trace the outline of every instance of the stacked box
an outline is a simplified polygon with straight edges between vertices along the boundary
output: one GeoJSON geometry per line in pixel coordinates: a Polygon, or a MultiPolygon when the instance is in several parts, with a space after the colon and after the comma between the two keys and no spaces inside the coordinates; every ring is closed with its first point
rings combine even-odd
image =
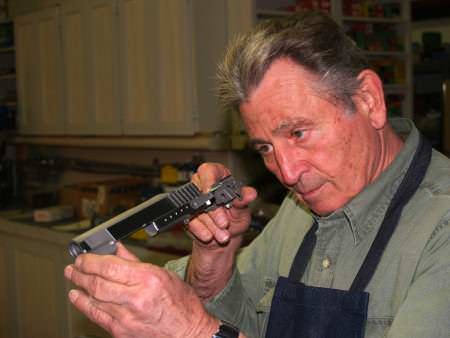
{"type": "Polygon", "coordinates": [[[118,179],[77,184],[63,187],[60,194],[60,203],[64,205],[72,205],[76,216],[80,218],[90,218],[94,215],[108,217],[110,217],[134,206],[141,202],[141,195],[143,190],[151,184],[150,180],[141,178],[125,178],[118,179]]]}

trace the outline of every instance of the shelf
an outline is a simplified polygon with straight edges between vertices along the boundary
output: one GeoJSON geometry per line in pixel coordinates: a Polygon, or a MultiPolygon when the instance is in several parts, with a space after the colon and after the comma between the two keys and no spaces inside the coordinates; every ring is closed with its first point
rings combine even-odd
{"type": "Polygon", "coordinates": [[[5,80],[14,79],[16,78],[16,74],[6,74],[4,75],[0,75],[0,80],[5,80]]]}
{"type": "Polygon", "coordinates": [[[17,101],[5,101],[4,104],[5,106],[10,107],[16,107],[17,105],[17,101]]]}
{"type": "Polygon", "coordinates": [[[340,19],[345,22],[357,22],[378,23],[384,23],[399,24],[406,23],[405,19],[399,18],[393,18],[373,17],[360,17],[348,16],[344,16],[340,19]]]}
{"type": "Polygon", "coordinates": [[[407,53],[404,51],[364,51],[367,56],[371,57],[375,57],[379,56],[380,57],[384,56],[393,57],[400,57],[404,58],[407,57],[407,53]]]}
{"type": "Polygon", "coordinates": [[[230,139],[227,135],[213,134],[200,134],[191,137],[171,136],[163,137],[165,136],[144,136],[140,137],[126,136],[104,136],[100,137],[96,136],[29,136],[19,135],[13,139],[15,144],[28,144],[39,145],[58,146],[108,148],[137,148],[141,149],[145,148],[150,149],[195,149],[218,150],[225,150],[230,148],[230,139]]]}
{"type": "Polygon", "coordinates": [[[0,141],[10,140],[17,136],[17,131],[15,130],[6,129],[4,130],[0,130],[0,141]]]}
{"type": "Polygon", "coordinates": [[[281,17],[287,16],[289,15],[294,13],[296,13],[291,11],[275,10],[258,10],[256,14],[258,18],[262,18],[281,17]]]}
{"type": "Polygon", "coordinates": [[[0,49],[0,53],[4,53],[13,52],[15,51],[15,47],[1,47],[0,49]]]}

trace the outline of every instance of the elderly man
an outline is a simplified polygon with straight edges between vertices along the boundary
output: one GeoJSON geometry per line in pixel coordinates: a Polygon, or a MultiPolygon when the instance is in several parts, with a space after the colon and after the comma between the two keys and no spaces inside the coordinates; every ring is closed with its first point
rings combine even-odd
{"type": "MultiPolygon", "coordinates": [[[[397,124],[406,136],[403,140],[388,123],[382,83],[376,73],[369,69],[363,54],[344,34],[337,24],[324,14],[307,13],[283,21],[263,23],[231,46],[219,71],[219,94],[226,108],[239,108],[253,148],[263,156],[265,166],[290,190],[278,212],[257,239],[239,252],[242,236],[250,222],[249,203],[256,198],[256,191],[248,186],[242,189],[243,200],[235,201],[231,209],[218,209],[193,219],[187,227],[194,237],[192,255],[167,265],[172,272],[139,262],[121,245],[116,256],[80,255],[73,266],[66,267],[66,276],[82,289],[71,291],[70,299],[77,308],[117,337],[406,337],[450,337],[450,161],[430,147],[409,120],[397,124]]],[[[205,191],[217,180],[229,174],[228,169],[219,164],[203,164],[193,178],[193,182],[205,191]]]]}

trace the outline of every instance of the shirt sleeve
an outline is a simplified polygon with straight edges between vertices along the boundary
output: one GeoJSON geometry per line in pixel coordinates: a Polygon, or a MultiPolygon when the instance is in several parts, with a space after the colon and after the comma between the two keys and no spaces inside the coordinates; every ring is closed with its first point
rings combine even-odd
{"type": "Polygon", "coordinates": [[[242,284],[240,274],[235,266],[231,279],[223,290],[205,305],[207,310],[218,318],[232,323],[236,326],[249,337],[259,337],[259,332],[256,309],[254,304],[246,292],[242,284]]]}
{"type": "Polygon", "coordinates": [[[420,260],[415,277],[409,289],[406,297],[395,317],[388,335],[389,338],[421,338],[425,337],[442,338],[448,338],[450,335],[450,216],[448,213],[434,231],[427,244],[420,260]]]}
{"type": "MultiPolygon", "coordinates": [[[[207,311],[219,319],[227,321],[233,324],[249,337],[259,337],[261,328],[259,328],[256,308],[252,300],[246,291],[241,280],[241,273],[235,265],[231,278],[223,289],[215,297],[205,304],[207,311]]],[[[189,256],[177,260],[168,262],[165,267],[170,270],[176,273],[180,278],[185,279],[186,272],[189,260],[189,256]]],[[[246,276],[251,279],[256,280],[256,277],[250,269],[246,269],[246,276]],[[250,273],[251,277],[248,276],[250,273]]],[[[251,260],[244,259],[240,258],[240,262],[248,268],[251,264],[251,260]]],[[[255,240],[251,247],[257,246],[255,240]]]]}

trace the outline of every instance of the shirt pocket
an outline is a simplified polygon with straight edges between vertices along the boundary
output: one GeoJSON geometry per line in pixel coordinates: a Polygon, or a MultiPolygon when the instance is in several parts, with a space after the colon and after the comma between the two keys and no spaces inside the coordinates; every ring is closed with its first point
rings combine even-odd
{"type": "Polygon", "coordinates": [[[258,326],[260,330],[258,337],[264,337],[268,322],[271,306],[272,301],[275,289],[276,281],[270,278],[266,278],[264,281],[264,295],[259,301],[256,305],[256,310],[257,316],[258,326]]]}
{"type": "Polygon", "coordinates": [[[268,290],[264,296],[260,300],[256,305],[256,312],[259,313],[269,313],[274,293],[274,288],[268,290]]]}
{"type": "Polygon", "coordinates": [[[391,326],[393,321],[393,317],[370,317],[367,319],[366,330],[366,337],[369,338],[374,338],[387,337],[388,332],[391,326]]]}
{"type": "Polygon", "coordinates": [[[263,287],[263,291],[264,295],[263,296],[256,305],[256,309],[257,313],[266,313],[270,312],[270,309],[273,296],[277,281],[270,277],[266,277],[264,278],[263,287]]]}

